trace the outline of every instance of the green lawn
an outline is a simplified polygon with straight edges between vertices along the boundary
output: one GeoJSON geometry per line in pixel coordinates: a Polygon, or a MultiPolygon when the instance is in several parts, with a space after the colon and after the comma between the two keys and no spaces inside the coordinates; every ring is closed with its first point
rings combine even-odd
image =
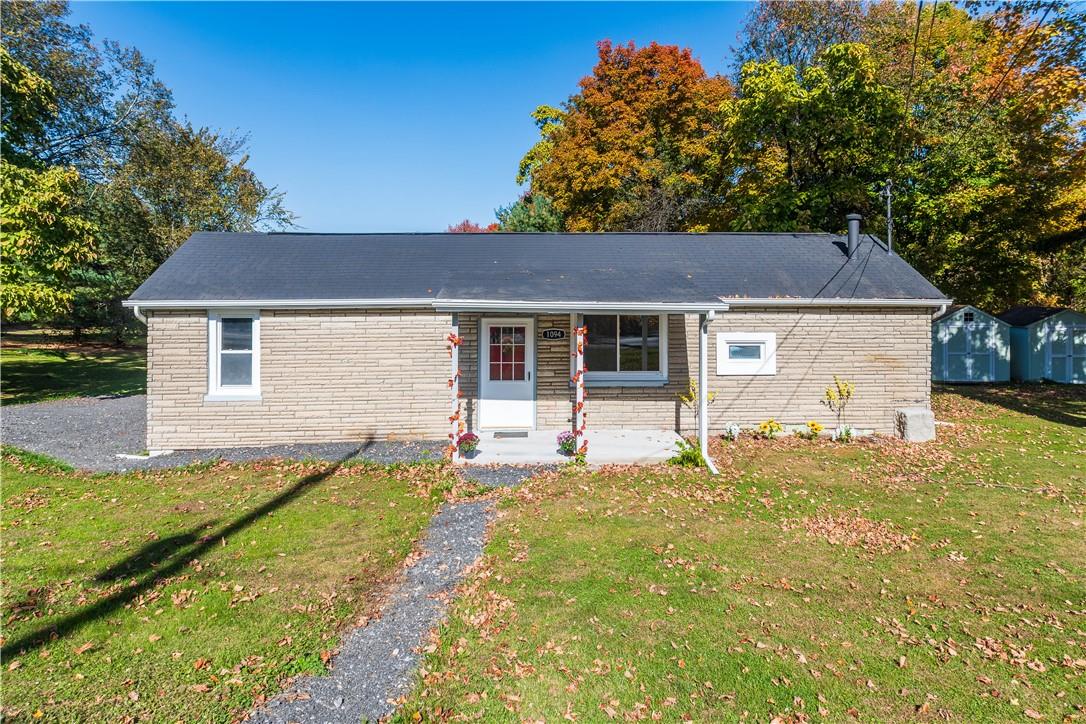
{"type": "Polygon", "coordinates": [[[396,574],[452,480],[450,469],[440,464],[391,467],[305,463],[216,464],[169,472],[92,476],[52,468],[44,459],[7,450],[3,458],[3,716],[83,721],[231,721],[255,702],[278,691],[285,678],[301,672],[322,672],[328,652],[337,646],[342,630],[373,610],[382,585],[396,574]]]}
{"type": "Polygon", "coordinates": [[[146,374],[145,352],[141,347],[119,348],[100,343],[75,344],[47,331],[33,330],[5,334],[0,352],[0,400],[4,404],[16,404],[80,396],[124,395],[141,394],[145,391],[146,374]]]}
{"type": "Polygon", "coordinates": [[[623,719],[792,721],[851,720],[1062,721],[1086,717],[1086,390],[1006,387],[938,391],[934,402],[939,419],[953,421],[936,443],[914,447],[884,439],[844,445],[788,439],[717,444],[720,478],[675,468],[561,472],[541,477],[506,496],[483,564],[456,603],[399,718],[546,721],[623,719]]]}

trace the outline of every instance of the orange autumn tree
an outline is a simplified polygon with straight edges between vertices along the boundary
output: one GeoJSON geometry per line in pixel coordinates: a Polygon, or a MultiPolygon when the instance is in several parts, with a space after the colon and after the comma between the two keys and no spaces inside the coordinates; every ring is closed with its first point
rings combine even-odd
{"type": "Polygon", "coordinates": [[[642,48],[603,41],[598,46],[600,59],[591,74],[580,81],[580,92],[570,97],[561,110],[542,105],[534,115],[542,137],[522,160],[520,180],[530,181],[532,193],[548,198],[565,218],[568,231],[635,230],[686,230],[720,226],[712,219],[710,201],[728,175],[720,156],[722,125],[721,105],[733,92],[727,78],[707,75],[689,49],[654,43],[642,48]]]}

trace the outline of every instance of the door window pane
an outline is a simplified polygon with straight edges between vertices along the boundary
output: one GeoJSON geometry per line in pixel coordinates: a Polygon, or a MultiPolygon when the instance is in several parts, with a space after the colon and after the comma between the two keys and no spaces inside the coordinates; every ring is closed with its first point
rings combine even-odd
{"type": "Polygon", "coordinates": [[[526,379],[526,326],[492,326],[489,331],[489,380],[494,381],[521,381],[526,379]]]}
{"type": "Polygon", "coordinates": [[[221,361],[221,385],[226,386],[252,385],[252,353],[223,353],[220,355],[221,361]]]}

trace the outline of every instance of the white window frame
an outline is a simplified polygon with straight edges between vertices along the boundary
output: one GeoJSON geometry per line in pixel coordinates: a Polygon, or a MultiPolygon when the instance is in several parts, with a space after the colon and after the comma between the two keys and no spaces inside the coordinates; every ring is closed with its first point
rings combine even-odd
{"type": "Polygon", "coordinates": [[[224,310],[208,312],[208,391],[205,397],[205,401],[241,401],[261,399],[260,371],[260,314],[258,310],[224,310]],[[250,385],[222,385],[220,375],[221,344],[222,326],[221,322],[223,318],[247,318],[252,320],[252,381],[250,385]]]}
{"type": "Polygon", "coordinates": [[[768,376],[776,374],[776,332],[718,332],[716,341],[717,363],[717,376],[768,376]],[[729,345],[758,345],[763,349],[760,359],[729,359],[729,345]]]}
{"type": "MultiPolygon", "coordinates": [[[[634,311],[627,311],[616,313],[592,312],[590,316],[653,316],[658,318],[660,341],[660,371],[612,371],[594,372],[590,369],[585,372],[585,386],[610,387],[663,386],[668,382],[668,314],[642,313],[634,311]]],[[[572,333],[570,342],[571,356],[571,377],[574,372],[575,361],[572,357],[576,351],[576,335],[572,333]]],[[[583,324],[585,314],[571,315],[571,325],[576,326],[583,324]]],[[[592,337],[589,330],[589,343],[592,337]]]]}

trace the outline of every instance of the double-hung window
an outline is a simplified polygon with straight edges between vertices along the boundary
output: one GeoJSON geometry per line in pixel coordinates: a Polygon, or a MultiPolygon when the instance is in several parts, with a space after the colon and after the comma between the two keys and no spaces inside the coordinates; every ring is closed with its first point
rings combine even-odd
{"type": "Polygon", "coordinates": [[[584,324],[587,328],[587,343],[584,354],[587,383],[608,384],[649,384],[666,382],[667,376],[667,317],[662,315],[640,315],[610,314],[606,315],[584,315],[584,324]]]}
{"type": "Polygon", "coordinates": [[[239,400],[260,399],[259,351],[259,314],[255,312],[230,312],[210,314],[208,320],[209,343],[208,372],[209,381],[207,400],[239,400]]]}

